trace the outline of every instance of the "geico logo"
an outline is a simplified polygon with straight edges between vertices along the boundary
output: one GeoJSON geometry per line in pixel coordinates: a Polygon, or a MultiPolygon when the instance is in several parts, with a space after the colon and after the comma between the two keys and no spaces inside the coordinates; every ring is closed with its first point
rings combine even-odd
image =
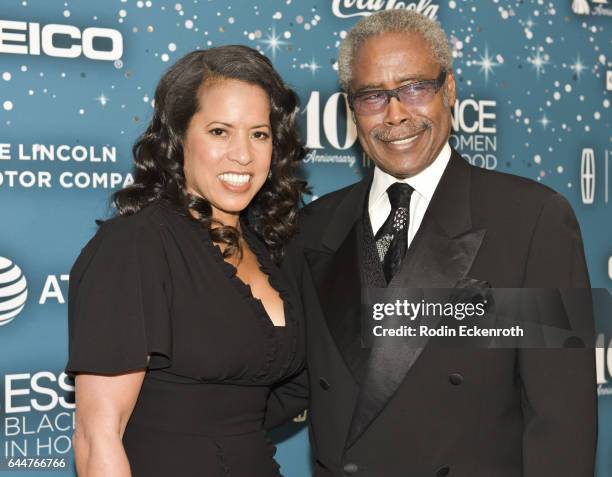
{"type": "Polygon", "coordinates": [[[23,310],[28,296],[27,283],[26,279],[20,268],[10,260],[0,256],[0,326],[6,325],[15,319],[16,316],[23,310]]]}
{"type": "Polygon", "coordinates": [[[116,29],[89,27],[82,31],[78,27],[70,25],[52,24],[44,25],[41,29],[41,24],[16,21],[0,20],[0,53],[7,53],[28,55],[39,55],[43,53],[51,57],[68,58],[76,58],[82,55],[90,59],[113,61],[121,58],[123,54],[123,39],[121,33],[116,29]],[[110,40],[112,47],[111,51],[95,49],[94,42],[95,38],[110,40]],[[72,45],[65,47],[55,46],[54,38],[63,36],[75,40],[72,45]]]}
{"type": "Polygon", "coordinates": [[[74,386],[70,383],[67,375],[63,372],[57,376],[53,373],[48,371],[41,371],[33,374],[27,373],[5,375],[4,389],[5,393],[4,398],[5,406],[4,412],[7,414],[29,412],[33,409],[40,412],[52,411],[58,405],[65,409],[75,409],[73,395],[68,401],[65,394],[74,392],[74,386]]]}

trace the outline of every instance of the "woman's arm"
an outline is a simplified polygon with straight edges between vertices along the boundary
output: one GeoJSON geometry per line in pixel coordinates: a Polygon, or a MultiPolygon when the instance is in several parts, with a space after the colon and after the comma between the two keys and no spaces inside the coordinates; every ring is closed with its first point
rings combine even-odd
{"type": "Polygon", "coordinates": [[[264,422],[264,427],[267,431],[288,421],[302,413],[308,407],[309,401],[309,379],[307,370],[303,369],[299,374],[287,381],[279,384],[273,388],[267,402],[267,407],[264,422]]]}
{"type": "Polygon", "coordinates": [[[76,376],[76,424],[73,439],[76,466],[79,477],[131,477],[130,466],[122,444],[122,438],[129,418],[132,412],[141,388],[145,373],[144,369],[128,373],[117,375],[80,374],[76,376]]]}

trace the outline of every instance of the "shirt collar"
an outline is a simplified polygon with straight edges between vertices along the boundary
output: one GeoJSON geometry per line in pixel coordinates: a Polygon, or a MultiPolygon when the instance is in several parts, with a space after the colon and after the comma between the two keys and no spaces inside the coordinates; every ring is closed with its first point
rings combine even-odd
{"type": "Polygon", "coordinates": [[[426,168],[414,176],[401,180],[383,171],[377,166],[375,168],[369,195],[369,210],[375,208],[379,202],[384,196],[389,186],[396,182],[401,182],[409,184],[415,191],[429,203],[432,198],[436,188],[449,161],[452,153],[450,146],[447,142],[434,161],[426,168]]]}

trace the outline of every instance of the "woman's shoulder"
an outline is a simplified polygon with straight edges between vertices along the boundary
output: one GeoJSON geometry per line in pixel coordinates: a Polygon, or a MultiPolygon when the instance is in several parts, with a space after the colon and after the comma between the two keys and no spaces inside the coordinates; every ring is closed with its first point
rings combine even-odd
{"type": "Polygon", "coordinates": [[[143,232],[154,233],[169,225],[171,210],[170,206],[165,204],[160,201],[156,201],[148,205],[135,213],[128,215],[118,215],[102,222],[98,231],[98,234],[130,237],[143,232]]]}
{"type": "Polygon", "coordinates": [[[151,366],[146,357],[155,354],[158,358],[154,367],[165,367],[169,365],[171,353],[171,327],[168,312],[173,296],[172,278],[166,261],[164,242],[159,228],[165,225],[164,216],[156,206],[152,205],[132,215],[115,217],[104,222],[93,237],[82,250],[70,272],[69,295],[70,359],[66,369],[70,372],[119,373],[151,366]]]}
{"type": "Polygon", "coordinates": [[[71,275],[78,276],[95,263],[101,267],[107,267],[113,263],[126,263],[139,257],[149,260],[161,259],[164,255],[164,246],[163,233],[169,224],[171,211],[164,205],[160,203],[153,203],[133,214],[117,216],[102,222],[95,234],[83,248],[72,269],[71,275]]]}
{"type": "Polygon", "coordinates": [[[189,219],[183,216],[179,210],[167,202],[159,200],[150,204],[138,211],[129,215],[119,215],[102,222],[97,232],[91,241],[95,244],[102,241],[109,241],[118,245],[122,244],[126,246],[136,242],[139,247],[145,250],[149,247],[161,246],[166,241],[162,238],[167,235],[171,230],[173,234],[181,233],[189,223],[189,219]]]}

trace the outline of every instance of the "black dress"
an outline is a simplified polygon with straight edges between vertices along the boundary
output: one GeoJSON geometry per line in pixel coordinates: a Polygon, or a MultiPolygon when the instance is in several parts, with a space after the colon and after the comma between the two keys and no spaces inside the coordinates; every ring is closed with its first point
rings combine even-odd
{"type": "Polygon", "coordinates": [[[237,277],[235,268],[224,261],[219,248],[213,244],[209,232],[196,222],[181,215],[169,205],[160,201],[131,216],[115,218],[104,223],[79,256],[71,272],[69,299],[69,326],[70,346],[67,372],[118,373],[147,368],[142,388],[123,439],[134,477],[205,476],[275,477],[279,475],[279,467],[273,457],[275,449],[267,438],[263,426],[267,399],[273,386],[293,376],[304,366],[303,326],[297,305],[298,293],[269,258],[265,246],[248,227],[243,227],[246,241],[258,259],[261,269],[284,301],[286,327],[274,327],[261,302],[252,296],[250,288],[237,277]]]}

